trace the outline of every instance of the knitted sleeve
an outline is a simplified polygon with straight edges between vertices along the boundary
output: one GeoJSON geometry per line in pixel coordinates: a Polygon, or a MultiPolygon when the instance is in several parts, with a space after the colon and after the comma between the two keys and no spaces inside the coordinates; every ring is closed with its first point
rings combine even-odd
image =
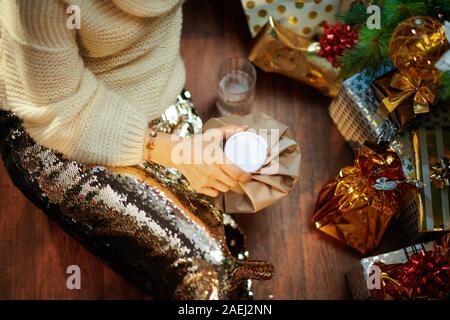
{"type": "Polygon", "coordinates": [[[66,27],[66,6],[59,1],[51,0],[0,0],[1,53],[1,67],[6,99],[6,107],[16,113],[22,120],[27,131],[38,143],[63,153],[69,158],[83,162],[104,165],[131,165],[141,162],[143,155],[143,141],[148,120],[138,106],[133,105],[129,99],[107,88],[84,64],[78,50],[75,31],[66,27]]]}

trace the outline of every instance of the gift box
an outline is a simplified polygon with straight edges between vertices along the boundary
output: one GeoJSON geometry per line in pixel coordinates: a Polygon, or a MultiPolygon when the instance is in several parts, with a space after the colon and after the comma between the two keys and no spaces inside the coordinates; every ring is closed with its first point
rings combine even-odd
{"type": "Polygon", "coordinates": [[[411,258],[413,254],[416,254],[423,250],[432,250],[434,243],[432,240],[431,242],[417,244],[398,250],[382,254],[361,259],[358,264],[351,268],[345,275],[347,283],[353,298],[356,300],[364,300],[371,299],[372,297],[370,289],[371,285],[368,284],[368,276],[374,263],[381,262],[388,265],[406,263],[411,258]]]}
{"type": "MultiPolygon", "coordinates": [[[[389,116],[380,111],[380,104],[385,97],[397,92],[389,86],[391,79],[393,66],[388,64],[374,73],[366,71],[345,80],[339,94],[333,101],[329,109],[330,115],[339,130],[346,140],[352,147],[356,147],[366,141],[389,141],[389,147],[399,155],[402,162],[405,179],[416,179],[416,165],[417,161],[415,147],[413,145],[412,132],[450,125],[450,118],[448,104],[433,106],[429,112],[416,117],[411,117],[412,103],[411,99],[405,100],[405,104],[401,105],[389,116]],[[400,116],[409,120],[399,120],[400,116]]],[[[423,205],[426,196],[418,196],[415,191],[409,191],[402,195],[403,200],[402,213],[399,218],[400,225],[409,239],[419,239],[423,232],[432,231],[448,230],[448,222],[442,218],[447,216],[448,209],[444,209],[438,212],[428,210],[428,219],[423,205]],[[425,226],[428,220],[428,227],[425,226]]],[[[427,198],[429,203],[431,198],[427,198]]]]}
{"type": "Polygon", "coordinates": [[[389,118],[378,112],[379,108],[380,102],[375,94],[371,85],[374,80],[378,79],[393,70],[392,63],[387,63],[375,71],[366,70],[344,81],[338,95],[332,102],[329,108],[329,114],[338,129],[346,141],[354,148],[358,147],[366,141],[391,141],[398,131],[396,124],[389,118]]]}
{"type": "MultiPolygon", "coordinates": [[[[240,182],[237,186],[225,193],[221,193],[214,199],[214,203],[225,212],[230,213],[255,213],[275,203],[288,195],[295,185],[298,180],[300,171],[301,153],[297,142],[293,139],[287,126],[267,114],[261,113],[256,113],[243,116],[235,115],[231,115],[218,118],[212,118],[205,123],[203,130],[211,129],[229,125],[247,126],[249,132],[253,132],[266,141],[268,149],[267,155],[261,168],[256,171],[251,173],[251,180],[246,182],[240,182]]],[[[242,150],[242,155],[245,155],[246,150],[242,150]]]]}
{"type": "Polygon", "coordinates": [[[391,86],[392,78],[395,74],[395,70],[376,80],[370,85],[379,102],[377,112],[384,119],[388,117],[398,128],[402,128],[415,117],[414,111],[412,106],[413,104],[413,100],[412,96],[402,96],[395,101],[395,104],[390,102],[391,97],[395,97],[402,93],[400,90],[396,89],[391,86]]]}
{"type": "Polygon", "coordinates": [[[406,181],[403,172],[401,162],[396,153],[374,144],[367,143],[357,150],[354,165],[342,168],[337,176],[326,184],[319,193],[314,215],[312,221],[316,228],[343,243],[353,248],[362,254],[366,254],[374,249],[380,242],[386,230],[394,218],[398,217],[401,209],[401,196],[404,191],[417,186],[411,181],[406,181]]]}
{"type": "MultiPolygon", "coordinates": [[[[450,114],[448,105],[439,105],[432,109],[431,112],[414,121],[409,125],[407,130],[397,137],[394,144],[391,143],[391,147],[398,153],[403,163],[405,175],[408,179],[416,179],[416,156],[415,149],[413,145],[412,132],[414,132],[417,137],[420,131],[432,130],[435,128],[445,128],[450,125],[450,114]]],[[[410,239],[418,239],[423,236],[423,232],[432,231],[423,226],[420,221],[426,223],[425,215],[425,211],[420,208],[419,197],[424,197],[415,192],[408,192],[403,195],[403,208],[402,213],[399,219],[400,224],[403,230],[410,239]]],[[[435,220],[430,214],[428,221],[435,220]]],[[[419,147],[416,144],[416,149],[419,147]]]]}
{"type": "Polygon", "coordinates": [[[299,35],[309,39],[321,32],[321,25],[323,21],[334,23],[336,14],[341,10],[341,5],[350,1],[334,0],[312,1],[276,0],[241,0],[247,19],[249,28],[252,36],[256,36],[261,29],[268,21],[269,15],[280,22],[282,26],[291,30],[299,35]]]}
{"type": "Polygon", "coordinates": [[[288,29],[281,26],[279,22],[270,17],[267,23],[259,33],[254,42],[248,58],[257,66],[266,72],[272,72],[279,73],[316,88],[326,95],[331,96],[336,96],[341,85],[341,81],[337,77],[338,71],[328,60],[318,55],[320,48],[320,44],[303,37],[288,29]]]}
{"type": "Polygon", "coordinates": [[[421,232],[440,231],[450,231],[450,183],[449,179],[450,171],[450,126],[441,126],[439,127],[427,127],[421,128],[413,132],[413,146],[415,154],[416,174],[417,179],[423,182],[423,187],[417,193],[418,230],[421,232]]]}

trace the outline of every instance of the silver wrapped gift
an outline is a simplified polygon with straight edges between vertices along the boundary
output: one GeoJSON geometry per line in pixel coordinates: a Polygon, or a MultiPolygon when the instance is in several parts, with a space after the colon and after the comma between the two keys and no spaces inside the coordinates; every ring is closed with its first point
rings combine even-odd
{"type": "Polygon", "coordinates": [[[379,102],[371,87],[372,82],[386,74],[393,69],[392,65],[389,63],[374,71],[366,70],[344,81],[341,89],[338,95],[332,102],[329,108],[329,113],[336,126],[347,142],[354,148],[358,147],[366,141],[371,141],[376,142],[380,140],[385,141],[391,140],[395,135],[397,131],[397,126],[389,118],[385,119],[377,113],[379,102]]]}
{"type": "Polygon", "coordinates": [[[391,264],[406,263],[412,255],[423,250],[427,251],[433,249],[434,241],[417,244],[398,250],[382,254],[361,259],[358,264],[352,267],[346,274],[346,280],[353,298],[356,300],[366,300],[371,298],[370,290],[367,281],[372,266],[377,260],[385,264],[391,264]]]}

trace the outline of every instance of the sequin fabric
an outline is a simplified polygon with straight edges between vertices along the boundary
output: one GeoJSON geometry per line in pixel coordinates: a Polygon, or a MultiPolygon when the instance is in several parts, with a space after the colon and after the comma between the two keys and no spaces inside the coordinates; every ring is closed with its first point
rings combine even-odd
{"type": "MultiPolygon", "coordinates": [[[[248,254],[243,248],[243,235],[235,221],[211,204],[210,199],[191,190],[178,172],[166,169],[149,162],[134,167],[114,167],[90,166],[66,159],[61,155],[34,142],[22,127],[19,119],[12,113],[0,111],[0,145],[3,161],[14,183],[28,198],[87,248],[117,272],[158,299],[225,299],[242,297],[242,289],[246,288],[248,298],[250,284],[249,279],[270,279],[273,274],[273,267],[269,262],[247,260],[248,254]]],[[[201,119],[196,115],[189,99],[181,96],[174,107],[155,124],[156,129],[167,132],[177,132],[182,135],[192,134],[201,130],[201,119]]]]}

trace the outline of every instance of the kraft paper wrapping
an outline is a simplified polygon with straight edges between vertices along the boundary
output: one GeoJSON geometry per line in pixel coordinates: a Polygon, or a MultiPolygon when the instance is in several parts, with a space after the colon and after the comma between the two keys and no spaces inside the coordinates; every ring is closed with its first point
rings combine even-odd
{"type": "Polygon", "coordinates": [[[224,211],[228,213],[254,213],[263,209],[269,206],[288,195],[298,180],[299,174],[301,155],[299,147],[296,141],[292,139],[288,127],[272,117],[263,113],[245,115],[244,116],[232,115],[219,118],[213,118],[206,122],[203,127],[203,131],[232,124],[237,125],[248,126],[249,132],[254,130],[258,133],[266,140],[269,147],[268,155],[262,168],[257,172],[252,174],[252,179],[248,182],[239,184],[237,190],[231,190],[224,194],[220,194],[215,200],[217,205],[224,211]],[[272,129],[278,130],[278,134],[271,134],[272,129]]]}

